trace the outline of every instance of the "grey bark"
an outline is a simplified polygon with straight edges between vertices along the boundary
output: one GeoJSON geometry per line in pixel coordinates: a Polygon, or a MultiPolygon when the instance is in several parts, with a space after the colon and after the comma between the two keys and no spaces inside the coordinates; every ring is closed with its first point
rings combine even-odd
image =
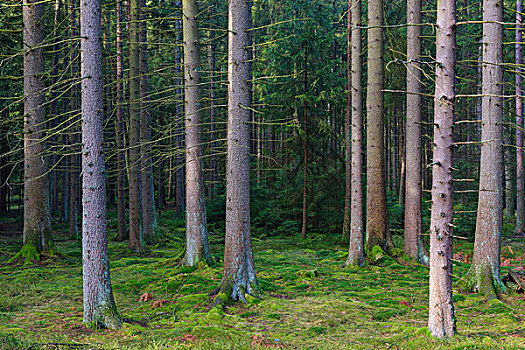
{"type": "MultiPolygon", "coordinates": [[[[178,217],[182,217],[184,208],[184,195],[185,189],[184,184],[185,164],[184,159],[181,154],[184,152],[183,128],[183,118],[181,105],[183,97],[183,91],[180,87],[177,91],[177,100],[176,107],[177,123],[175,141],[176,139],[176,148],[177,150],[175,158],[175,196],[176,212],[178,217]]],[[[181,69],[182,63],[182,50],[178,44],[175,49],[176,83],[177,87],[182,85],[181,69]]],[[[177,34],[176,37],[176,42],[181,44],[181,38],[180,34],[182,31],[181,21],[177,20],[176,25],[177,34]]],[[[180,7],[181,3],[180,1],[176,1],[176,6],[180,7]]]]}
{"type": "Polygon", "coordinates": [[[352,140],[351,159],[352,163],[351,174],[351,195],[352,199],[351,206],[351,218],[349,255],[346,262],[347,265],[356,265],[363,266],[365,262],[364,241],[364,234],[363,181],[362,177],[363,165],[363,119],[362,110],[363,106],[362,95],[362,61],[361,57],[362,51],[361,22],[361,0],[355,0],[351,10],[352,30],[351,37],[352,48],[351,57],[351,100],[352,111],[351,120],[351,136],[352,140]]]}
{"type": "Polygon", "coordinates": [[[198,13],[197,5],[195,0],[183,0],[183,34],[184,56],[185,98],[185,123],[186,145],[186,254],[183,260],[184,265],[193,266],[204,259],[211,264],[211,256],[209,251],[204,178],[202,152],[200,91],[200,82],[199,37],[196,17],[198,13]]]}
{"type": "Polygon", "coordinates": [[[370,250],[377,245],[385,250],[390,244],[387,222],[386,188],[385,183],[384,138],[384,97],[382,92],[384,84],[384,72],[383,61],[384,57],[383,38],[383,0],[369,0],[368,5],[368,58],[368,82],[366,106],[367,110],[367,216],[366,228],[367,232],[366,248],[370,250]]]}
{"type": "Polygon", "coordinates": [[[140,7],[139,0],[130,0],[130,16],[129,31],[130,41],[129,45],[130,49],[129,58],[129,106],[129,137],[128,164],[129,192],[129,242],[128,247],[136,253],[140,253],[144,247],[144,241],[141,223],[141,200],[140,167],[140,145],[139,141],[140,135],[140,52],[139,36],[140,28],[139,24],[140,16],[140,7]]]}
{"type": "Polygon", "coordinates": [[[428,254],[423,244],[422,227],[422,185],[421,129],[422,91],[422,74],[420,61],[421,57],[421,0],[407,0],[407,54],[408,58],[407,75],[407,95],[406,100],[407,108],[406,119],[405,154],[406,164],[405,173],[406,179],[405,183],[404,244],[404,253],[410,258],[428,266],[428,254]]]}
{"type": "Polygon", "coordinates": [[[116,329],[121,327],[122,321],[116,309],[111,286],[107,240],[106,195],[106,186],[104,156],[103,151],[103,88],[102,73],[101,14],[100,0],[81,0],[81,39],[82,113],[82,167],[83,219],[82,240],[83,262],[83,291],[84,313],[83,323],[87,326],[93,328],[111,328],[116,329]]]}
{"type": "MultiPolygon", "coordinates": [[[[210,159],[209,163],[210,171],[210,178],[209,176],[210,184],[209,186],[210,190],[210,197],[213,198],[216,196],[216,191],[218,179],[216,147],[217,138],[216,111],[215,100],[216,96],[215,89],[216,49],[214,30],[210,30],[210,34],[209,38],[210,42],[208,46],[208,63],[210,71],[209,94],[210,103],[209,108],[210,127],[209,132],[209,155],[210,159]]],[[[210,21],[213,19],[215,2],[209,8],[210,21]]]]}
{"type": "Polygon", "coordinates": [[[48,251],[51,245],[49,204],[48,195],[48,177],[46,173],[47,168],[44,159],[44,145],[43,141],[45,120],[44,74],[44,60],[42,47],[44,38],[44,3],[36,1],[26,0],[23,3],[23,11],[24,69],[24,217],[23,240],[24,245],[32,245],[38,253],[48,251]]]}
{"type": "Polygon", "coordinates": [[[352,0],[348,0],[347,27],[347,53],[346,72],[347,76],[346,87],[346,102],[345,121],[344,132],[345,166],[345,188],[344,207],[342,237],[341,236],[342,242],[346,242],[350,236],[350,211],[351,189],[351,123],[352,105],[351,86],[352,88],[351,79],[351,56],[352,48],[351,39],[352,17],[351,13],[352,5],[352,0]]]}
{"type": "Polygon", "coordinates": [[[155,206],[152,152],[152,117],[149,108],[148,98],[149,92],[149,84],[147,34],[147,23],[145,14],[146,4],[146,0],[140,0],[141,5],[140,10],[141,15],[140,30],[140,109],[140,140],[141,166],[140,170],[141,180],[142,222],[143,234],[145,241],[149,244],[153,244],[158,240],[157,231],[157,222],[155,206]]]}
{"type": "Polygon", "coordinates": [[[525,235],[525,178],[524,167],[523,130],[524,125],[523,112],[524,111],[523,100],[522,78],[523,70],[521,66],[523,62],[522,53],[522,33],[523,27],[522,10],[523,12],[522,0],[517,0],[516,17],[516,42],[515,46],[516,58],[516,69],[517,71],[515,80],[516,88],[516,174],[516,234],[521,235],[525,235]]]}
{"type": "Polygon", "coordinates": [[[456,19],[456,0],[441,0],[438,5],[437,12],[436,57],[434,116],[434,147],[432,167],[432,205],[430,229],[430,244],[429,263],[430,267],[429,286],[429,318],[428,327],[432,335],[437,338],[444,338],[454,336],[456,328],[452,295],[452,227],[453,206],[452,189],[453,169],[452,165],[454,109],[455,97],[455,55],[456,35],[455,31],[456,19]]]}
{"type": "Polygon", "coordinates": [[[229,14],[228,77],[228,119],[227,142],[226,191],[226,233],[223,276],[221,284],[222,291],[230,298],[237,300],[245,300],[245,293],[257,296],[260,291],[256,277],[251,238],[250,223],[250,126],[249,128],[251,96],[250,90],[252,51],[249,47],[252,43],[249,30],[251,26],[251,0],[229,0],[229,14]]]}
{"type": "Polygon", "coordinates": [[[127,237],[125,214],[126,207],[125,198],[125,152],[124,143],[125,121],[123,106],[124,101],[123,90],[123,39],[122,34],[123,30],[122,26],[123,14],[123,7],[122,0],[117,0],[116,3],[116,47],[116,75],[115,79],[116,87],[117,130],[116,140],[118,149],[117,160],[117,210],[118,214],[117,221],[117,241],[124,241],[127,237]]]}
{"type": "Polygon", "coordinates": [[[506,290],[500,279],[500,262],[501,236],[503,212],[503,129],[502,125],[503,117],[503,69],[502,65],[503,57],[503,27],[501,23],[503,16],[503,7],[502,0],[483,0],[483,23],[482,112],[481,160],[478,205],[473,261],[467,278],[469,289],[482,293],[489,298],[496,298],[498,292],[506,290]]]}
{"type": "MultiPolygon", "coordinates": [[[[73,151],[70,157],[70,163],[69,174],[70,178],[69,185],[69,207],[70,211],[69,218],[69,229],[71,238],[77,239],[79,238],[77,221],[78,211],[77,213],[78,205],[77,199],[78,193],[78,181],[79,171],[78,173],[79,161],[77,152],[78,150],[78,134],[77,117],[74,117],[78,108],[77,94],[78,94],[77,86],[75,84],[71,89],[71,93],[70,108],[73,113],[72,121],[74,124],[70,137],[70,141],[73,151]]],[[[78,42],[75,40],[72,46],[70,59],[71,73],[71,77],[74,79],[78,77],[78,49],[78,42]]],[[[77,0],[71,0],[71,11],[70,15],[71,27],[71,37],[74,38],[78,37],[77,26],[77,0]]]]}

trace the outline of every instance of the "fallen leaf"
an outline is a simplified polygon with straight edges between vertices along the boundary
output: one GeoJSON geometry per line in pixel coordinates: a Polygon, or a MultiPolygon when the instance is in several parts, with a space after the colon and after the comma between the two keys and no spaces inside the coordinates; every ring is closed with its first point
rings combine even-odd
{"type": "Polygon", "coordinates": [[[142,294],[139,299],[138,302],[144,302],[142,301],[146,302],[153,299],[153,295],[147,292],[143,294],[142,294]]]}
{"type": "Polygon", "coordinates": [[[153,301],[152,306],[156,311],[157,308],[161,308],[163,307],[165,303],[169,303],[171,301],[163,299],[158,299],[160,300],[153,301]]]}

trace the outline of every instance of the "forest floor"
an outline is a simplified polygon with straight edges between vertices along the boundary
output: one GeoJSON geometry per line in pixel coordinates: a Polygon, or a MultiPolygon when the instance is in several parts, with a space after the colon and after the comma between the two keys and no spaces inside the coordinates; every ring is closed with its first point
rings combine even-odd
{"type": "MultiPolygon", "coordinates": [[[[55,227],[56,246],[63,255],[60,259],[52,258],[31,266],[6,263],[21,247],[20,219],[2,219],[0,225],[0,349],[249,349],[253,348],[322,349],[525,349],[525,296],[514,292],[502,296],[501,300],[485,301],[481,296],[461,292],[454,288],[458,335],[449,341],[438,341],[429,336],[427,329],[428,305],[428,268],[397,258],[384,257],[361,268],[343,266],[348,249],[336,241],[340,237],[311,234],[308,240],[297,237],[254,239],[255,261],[260,285],[265,293],[262,299],[229,306],[224,309],[210,308],[212,298],[207,295],[218,286],[222,275],[220,263],[213,267],[200,266],[196,268],[181,267],[176,260],[183,248],[183,229],[175,226],[169,219],[173,212],[164,212],[158,222],[173,238],[154,248],[143,257],[131,256],[124,243],[110,243],[112,285],[118,309],[124,320],[123,329],[93,331],[85,328],[82,323],[81,244],[65,236],[66,224],[55,227]]],[[[525,257],[525,240],[505,238],[503,242],[503,261],[502,274],[523,264],[519,257],[525,257]]],[[[473,245],[456,239],[454,275],[455,282],[467,272],[473,245]]],[[[219,261],[223,252],[224,236],[211,235],[213,256],[219,261]]],[[[397,245],[402,247],[401,237],[395,237],[397,245]]]]}

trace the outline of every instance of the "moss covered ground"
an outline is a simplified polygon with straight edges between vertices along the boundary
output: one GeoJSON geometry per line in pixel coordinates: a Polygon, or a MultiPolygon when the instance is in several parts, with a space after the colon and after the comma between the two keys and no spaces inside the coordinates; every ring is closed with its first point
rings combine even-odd
{"type": "MultiPolygon", "coordinates": [[[[217,261],[216,266],[183,267],[178,265],[183,243],[183,229],[172,224],[169,210],[159,220],[168,237],[143,256],[133,256],[126,248],[126,243],[110,243],[111,273],[115,299],[125,324],[121,330],[88,330],[82,324],[81,247],[79,241],[67,240],[66,225],[54,227],[55,244],[61,256],[25,265],[7,262],[22,248],[19,219],[2,219],[0,227],[0,349],[249,349],[253,348],[314,349],[525,349],[525,296],[513,293],[503,296],[500,300],[486,301],[478,295],[462,293],[456,286],[454,295],[459,335],[448,341],[433,340],[427,333],[428,271],[426,267],[406,262],[401,258],[383,257],[362,267],[344,267],[347,247],[338,243],[339,235],[329,236],[311,234],[309,239],[302,241],[298,235],[281,238],[254,239],[255,259],[259,281],[265,297],[258,299],[249,299],[247,304],[234,304],[223,308],[211,307],[213,299],[207,294],[217,287],[221,277],[221,260],[224,238],[220,235],[211,235],[213,256],[217,261]]],[[[504,271],[521,264],[525,251],[523,240],[504,239],[503,251],[504,271]]],[[[457,240],[454,273],[455,284],[467,273],[472,244],[457,240]]],[[[395,237],[395,243],[401,248],[401,237],[395,237]]]]}

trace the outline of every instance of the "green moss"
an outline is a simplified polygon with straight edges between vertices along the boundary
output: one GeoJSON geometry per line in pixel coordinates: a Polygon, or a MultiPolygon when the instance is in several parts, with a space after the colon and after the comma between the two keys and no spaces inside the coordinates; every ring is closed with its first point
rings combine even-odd
{"type": "Polygon", "coordinates": [[[124,323],[122,326],[121,330],[118,332],[122,335],[127,336],[135,336],[139,335],[144,332],[144,327],[142,327],[138,325],[128,323],[124,323]]]}
{"type": "Polygon", "coordinates": [[[379,246],[377,245],[373,247],[370,253],[371,253],[370,255],[372,259],[377,261],[378,260],[384,257],[386,254],[382,248],[379,246]]]}
{"type": "Polygon", "coordinates": [[[33,263],[33,261],[40,260],[40,255],[34,245],[30,243],[26,243],[22,248],[17,254],[10,259],[9,258],[8,263],[12,263],[21,259],[23,262],[24,267],[33,263]]]}
{"type": "MultiPolygon", "coordinates": [[[[455,294],[459,336],[446,342],[437,341],[430,336],[426,326],[428,315],[428,269],[416,265],[404,266],[387,256],[363,268],[341,268],[340,256],[344,254],[344,247],[336,247],[330,239],[297,244],[293,237],[281,240],[270,238],[254,243],[255,257],[260,285],[267,293],[264,299],[248,299],[248,304],[232,303],[210,308],[213,299],[207,295],[221,280],[222,268],[199,267],[190,269],[179,266],[172,258],[179,250],[174,248],[171,240],[155,249],[166,253],[145,257],[126,257],[120,254],[126,246],[110,242],[111,275],[116,301],[122,316],[134,323],[125,323],[120,331],[101,330],[94,332],[82,328],[82,290],[80,261],[46,260],[44,264],[27,269],[11,265],[0,266],[0,289],[3,293],[0,303],[0,344],[8,334],[13,334],[21,345],[6,348],[26,348],[36,343],[69,343],[73,340],[99,349],[153,350],[182,349],[249,349],[256,334],[268,344],[281,344],[284,348],[313,349],[383,349],[396,347],[406,349],[492,349],[503,346],[507,349],[524,349],[525,345],[520,320],[516,317],[525,306],[525,302],[512,293],[503,304],[496,300],[485,302],[482,296],[474,294],[455,294]],[[137,303],[143,292],[153,293],[154,300],[168,300],[162,308],[154,309],[151,302],[137,303]],[[314,278],[299,277],[298,271],[318,271],[314,278]],[[317,259],[319,249],[323,258],[317,259]]],[[[6,255],[17,245],[9,238],[0,236],[0,254],[6,255]]],[[[56,243],[61,251],[80,251],[75,241],[56,243]]],[[[511,246],[517,255],[525,253],[525,244],[519,242],[511,246]]],[[[214,298],[229,300],[226,289],[214,298]]],[[[459,266],[454,274],[463,275],[467,270],[459,266]]],[[[395,236],[397,246],[402,246],[402,237],[395,236]]],[[[219,253],[223,247],[215,245],[211,248],[219,253]]]]}
{"type": "Polygon", "coordinates": [[[302,270],[297,272],[297,274],[298,276],[303,278],[310,279],[317,277],[320,275],[318,270],[316,269],[312,269],[314,270],[302,270]]]}

